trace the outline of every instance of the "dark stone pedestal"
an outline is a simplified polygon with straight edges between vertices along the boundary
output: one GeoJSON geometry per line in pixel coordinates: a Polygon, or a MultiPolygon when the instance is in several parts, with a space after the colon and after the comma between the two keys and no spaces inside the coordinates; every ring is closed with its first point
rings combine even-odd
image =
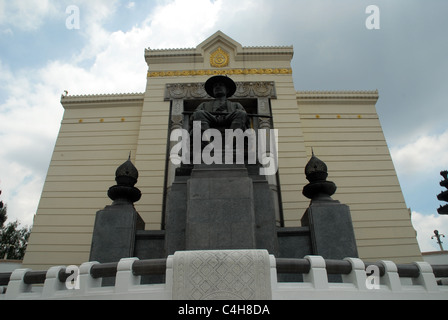
{"type": "Polygon", "coordinates": [[[278,244],[275,215],[275,209],[269,185],[264,177],[248,174],[247,165],[217,165],[196,165],[190,168],[190,173],[185,166],[179,169],[174,182],[168,194],[166,212],[166,230],[165,247],[167,256],[177,251],[188,250],[254,249],[266,249],[272,254],[278,255],[278,244]]]}
{"type": "Polygon", "coordinates": [[[175,180],[172,185],[167,195],[165,219],[165,230],[166,234],[165,239],[165,256],[173,255],[177,251],[186,251],[185,238],[186,222],[187,200],[187,182],[190,177],[193,165],[188,168],[184,167],[177,169],[175,180]]]}
{"type": "Polygon", "coordinates": [[[199,165],[193,170],[191,178],[188,182],[187,187],[186,250],[252,249],[256,249],[255,230],[255,219],[252,181],[248,176],[246,168],[242,165],[219,165],[213,166],[199,165]]]}
{"type": "Polygon", "coordinates": [[[312,201],[310,206],[307,210],[302,218],[302,226],[308,226],[310,229],[312,251],[314,255],[319,255],[326,259],[335,259],[340,260],[349,257],[355,258],[358,257],[357,247],[354,232],[350,211],[349,207],[334,200],[312,201]]]}
{"type": "Polygon", "coordinates": [[[272,192],[266,179],[261,176],[252,176],[253,184],[254,201],[255,217],[255,221],[256,249],[266,249],[271,254],[278,256],[279,252],[279,242],[277,237],[276,216],[276,210],[272,192]]]}
{"type": "Polygon", "coordinates": [[[135,209],[133,204],[125,200],[117,200],[111,205],[106,207],[102,210],[97,212],[95,222],[90,255],[90,261],[97,261],[101,263],[116,262],[123,258],[131,257],[135,257],[135,250],[136,234],[137,230],[144,230],[145,225],[141,217],[135,209]]]}

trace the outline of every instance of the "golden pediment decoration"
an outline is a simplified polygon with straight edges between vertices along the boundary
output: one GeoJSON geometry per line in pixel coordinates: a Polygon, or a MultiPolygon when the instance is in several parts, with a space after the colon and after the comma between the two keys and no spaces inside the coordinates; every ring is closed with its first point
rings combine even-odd
{"type": "Polygon", "coordinates": [[[210,59],[210,63],[212,67],[221,68],[225,67],[229,65],[230,58],[229,53],[224,50],[220,47],[218,47],[215,51],[211,53],[210,59]]]}

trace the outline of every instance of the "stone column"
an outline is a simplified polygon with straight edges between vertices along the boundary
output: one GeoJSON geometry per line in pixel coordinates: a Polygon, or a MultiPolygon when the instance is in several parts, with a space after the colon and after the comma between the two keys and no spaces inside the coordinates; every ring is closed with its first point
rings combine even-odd
{"type": "Polygon", "coordinates": [[[133,203],[141,199],[141,191],[133,186],[137,183],[138,171],[129,160],[119,167],[116,172],[116,177],[117,185],[110,188],[107,195],[113,200],[112,204],[97,212],[94,227],[90,256],[90,261],[96,261],[101,263],[116,262],[123,258],[134,257],[135,238],[137,230],[144,230],[145,226],[144,222],[134,207],[133,203]]]}
{"type": "Polygon", "coordinates": [[[349,207],[330,197],[336,192],[336,186],[333,182],[325,180],[328,176],[326,164],[322,161],[315,157],[314,152],[312,157],[305,169],[306,176],[310,183],[304,187],[303,193],[307,198],[311,199],[311,203],[309,207],[302,218],[302,226],[309,226],[310,230],[313,255],[319,255],[326,259],[331,259],[358,258],[357,248],[351,216],[349,207]]]}

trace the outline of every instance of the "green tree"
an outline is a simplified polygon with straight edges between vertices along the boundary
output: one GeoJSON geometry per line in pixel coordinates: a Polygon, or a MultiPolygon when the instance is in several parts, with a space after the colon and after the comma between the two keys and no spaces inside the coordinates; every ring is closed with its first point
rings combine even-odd
{"type": "Polygon", "coordinates": [[[19,228],[20,225],[18,221],[14,221],[16,222],[11,222],[2,228],[0,238],[0,257],[13,260],[22,260],[24,256],[30,235],[30,231],[27,227],[19,228]]]}
{"type": "MultiPolygon", "coordinates": [[[[2,228],[7,219],[7,215],[6,213],[7,209],[3,202],[4,201],[0,201],[0,228],[2,228]]],[[[0,196],[1,194],[1,189],[0,191],[0,196]]]]}
{"type": "Polygon", "coordinates": [[[5,225],[7,218],[7,208],[1,200],[0,202],[0,259],[4,258],[14,260],[22,260],[24,256],[28,242],[30,234],[30,229],[26,227],[22,228],[19,228],[20,224],[17,220],[15,222],[11,222],[5,225]]]}

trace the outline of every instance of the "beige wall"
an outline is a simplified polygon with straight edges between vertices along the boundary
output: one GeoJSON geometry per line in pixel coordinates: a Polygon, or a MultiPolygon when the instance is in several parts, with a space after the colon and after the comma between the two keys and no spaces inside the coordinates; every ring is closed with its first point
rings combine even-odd
{"type": "Polygon", "coordinates": [[[119,165],[126,161],[130,150],[135,157],[143,99],[143,94],[122,96],[67,97],[62,99],[65,111],[44,186],[23,264],[34,269],[45,269],[54,265],[79,265],[84,261],[88,261],[94,221],[96,212],[112,202],[107,196],[107,189],[115,184],[115,171],[119,165]]]}
{"type": "Polygon", "coordinates": [[[331,93],[319,92],[298,92],[297,101],[299,107],[308,155],[313,147],[316,156],[326,162],[329,172],[329,179],[335,182],[338,188],[333,198],[350,206],[360,257],[365,260],[374,261],[381,259],[389,259],[399,263],[422,260],[416,238],[416,233],[412,226],[409,212],[405,203],[375,106],[378,96],[378,92],[335,92],[331,93]]]}
{"type": "Polygon", "coordinates": [[[142,199],[135,205],[146,224],[146,230],[159,230],[161,225],[169,128],[170,102],[164,99],[166,85],[178,83],[203,83],[214,73],[228,74],[235,82],[274,81],[278,98],[271,100],[274,128],[279,130],[279,178],[281,186],[283,212],[286,226],[300,226],[300,220],[310,202],[302,194],[303,187],[307,182],[303,171],[313,148],[317,156],[328,164],[329,178],[337,184],[338,190],[334,198],[349,205],[351,209],[361,258],[369,260],[388,259],[398,262],[407,262],[421,258],[409,215],[375,108],[378,96],[376,92],[347,93],[296,92],[291,72],[292,47],[245,48],[219,31],[194,49],[176,50],[147,50],[146,57],[149,67],[146,93],[140,94],[63,97],[62,101],[65,111],[23,265],[35,269],[45,269],[54,265],[79,265],[88,260],[95,213],[111,203],[107,195],[108,188],[115,184],[114,175],[116,168],[126,160],[129,153],[139,172],[138,188],[142,191],[142,199]],[[229,64],[224,68],[211,67],[210,56],[219,46],[229,54],[229,64]]]}

